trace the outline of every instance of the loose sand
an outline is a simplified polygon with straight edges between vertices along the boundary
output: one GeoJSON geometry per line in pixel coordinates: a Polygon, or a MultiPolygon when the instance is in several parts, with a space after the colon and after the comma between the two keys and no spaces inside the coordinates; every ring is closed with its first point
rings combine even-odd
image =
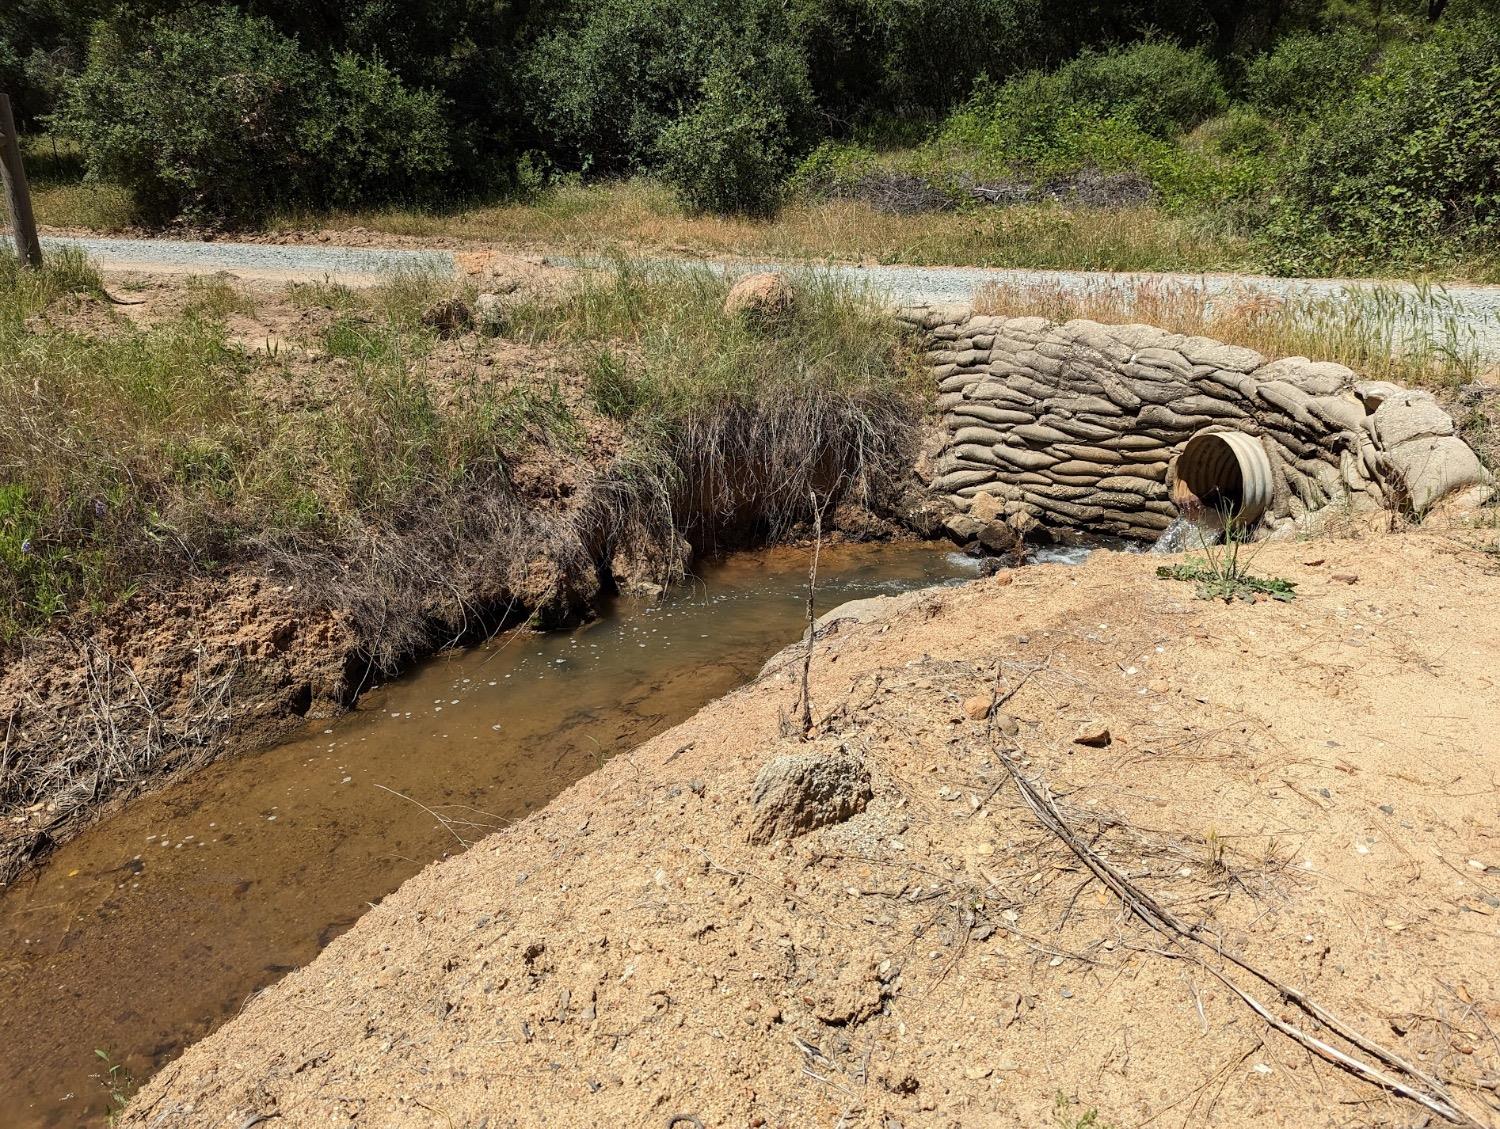
{"type": "MultiPolygon", "coordinates": [[[[810,745],[784,733],[801,667],[787,651],[756,681],[570,788],[544,811],[410,880],[312,963],[249,1003],[242,1015],[154,1077],[123,1117],[124,1126],[481,1126],[1371,1126],[1426,1125],[1422,1108],[1326,1065],[1273,1029],[1211,975],[1128,915],[1021,804],[968,700],[999,684],[1015,691],[992,734],[1052,789],[1077,832],[1155,897],[1446,1084],[1481,1125],[1500,1110],[1500,691],[1500,566],[1484,537],[1425,534],[1264,546],[1253,569],[1298,582],[1295,602],[1221,605],[1153,575],[1162,557],[1099,553],[1081,567],[1042,566],[890,603],[888,615],[826,627],[811,668],[819,735],[810,745]],[[783,752],[842,746],[865,757],[875,794],[863,814],[781,845],[749,846],[749,791],[761,764],[783,752]],[[1110,730],[1104,748],[1074,743],[1081,727],[1110,730]]],[[[1276,1014],[1315,1030],[1290,1004],[1237,975],[1276,1014]]]]}

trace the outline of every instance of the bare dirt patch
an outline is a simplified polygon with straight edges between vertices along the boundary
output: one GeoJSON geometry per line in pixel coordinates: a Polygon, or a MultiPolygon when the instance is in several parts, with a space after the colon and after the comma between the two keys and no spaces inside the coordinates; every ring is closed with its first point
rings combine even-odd
{"type": "MultiPolygon", "coordinates": [[[[1296,601],[1228,605],[1194,599],[1191,587],[1154,578],[1156,558],[1100,553],[1079,569],[1048,565],[890,603],[887,613],[825,623],[813,663],[816,740],[785,736],[802,671],[795,650],[772,662],[760,679],[572,787],[543,812],[411,880],[332,946],[150,1082],[127,1111],[124,1125],[219,1126],[275,1118],[285,1125],[814,1125],[1417,1125],[1422,1108],[1324,1063],[1255,1014],[1208,970],[1229,970],[1207,949],[1198,964],[1126,911],[1020,800],[999,753],[1048,786],[1071,829],[1143,891],[1442,1083],[1477,1124],[1495,1120],[1500,1069],[1500,992],[1495,981],[1500,885],[1495,672],[1500,648],[1486,609],[1500,596],[1500,572],[1480,543],[1417,535],[1265,547],[1255,568],[1298,582],[1296,601]],[[773,757],[822,751],[856,758],[871,779],[864,810],[789,840],[751,846],[755,779],[773,757]]],[[[1288,1001],[1260,992],[1274,1019],[1312,1026],[1288,1001]]]]}

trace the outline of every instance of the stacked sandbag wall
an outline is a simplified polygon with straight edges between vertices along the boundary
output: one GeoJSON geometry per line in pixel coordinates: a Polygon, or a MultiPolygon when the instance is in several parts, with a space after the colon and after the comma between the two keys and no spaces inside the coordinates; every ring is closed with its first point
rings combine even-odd
{"type": "Polygon", "coordinates": [[[909,307],[898,315],[925,335],[942,427],[941,445],[931,469],[931,490],[952,507],[949,530],[969,537],[997,518],[1023,531],[1035,525],[1138,539],[1155,538],[1177,515],[1168,497],[1170,461],[1190,436],[1205,428],[1235,429],[1260,439],[1272,464],[1276,495],[1265,521],[1284,530],[1334,504],[1354,513],[1382,509],[1420,516],[1445,497],[1489,481],[1475,454],[1455,433],[1454,421],[1430,394],[1364,380],[1343,365],[1297,357],[1270,361],[1252,350],[1142,325],[1108,326],[1082,319],[1059,325],[1042,318],[974,314],[967,306],[909,307]]]}

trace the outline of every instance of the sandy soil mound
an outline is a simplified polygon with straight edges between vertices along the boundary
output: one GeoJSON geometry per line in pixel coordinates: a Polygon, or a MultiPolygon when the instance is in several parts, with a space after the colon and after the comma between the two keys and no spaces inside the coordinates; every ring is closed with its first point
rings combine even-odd
{"type": "Polygon", "coordinates": [[[1000,753],[1049,787],[1070,828],[1141,890],[1441,1083],[1481,1125],[1500,1109],[1500,814],[1495,557],[1431,534],[1368,540],[1265,547],[1254,570],[1298,582],[1296,601],[1222,605],[1153,575],[1160,558],[1099,553],[1083,567],[1042,566],[889,604],[824,628],[811,670],[817,730],[809,742],[787,734],[802,671],[795,651],[774,659],[761,679],[574,786],[543,812],[412,879],[304,969],[252,1001],[241,1016],[156,1076],[128,1109],[125,1126],[499,1126],[1424,1125],[1426,1110],[1319,1060],[1251,1010],[1214,972],[1224,972],[1282,1020],[1329,1038],[1306,1014],[1199,946],[1171,941],[1134,919],[1020,800],[1000,753]],[[765,823],[750,797],[782,796],[810,753],[846,766],[820,775],[814,830],[761,846],[748,841],[765,823]]]}

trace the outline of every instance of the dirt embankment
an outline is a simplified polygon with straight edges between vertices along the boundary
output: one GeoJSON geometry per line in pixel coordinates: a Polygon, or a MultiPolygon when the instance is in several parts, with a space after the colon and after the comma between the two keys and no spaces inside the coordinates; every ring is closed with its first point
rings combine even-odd
{"type": "MultiPolygon", "coordinates": [[[[110,279],[129,306],[84,297],[56,302],[30,322],[42,342],[50,332],[102,339],[198,317],[220,322],[248,396],[292,429],[327,430],[342,404],[372,400],[368,372],[391,350],[410,350],[405,377],[424,391],[412,414],[462,416],[499,401],[542,406],[515,425],[501,473],[473,482],[424,466],[438,486],[411,494],[404,511],[349,515],[336,536],[237,534],[223,554],[171,542],[137,579],[134,594],[99,613],[85,613],[0,652],[0,888],[113,805],[213,757],[272,744],[307,719],[336,714],[373,683],[433,649],[525,622],[551,627],[587,618],[613,589],[656,590],[679,579],[694,553],[758,543],[796,530],[767,524],[768,494],[800,480],[784,466],[759,467],[760,479],[722,459],[708,467],[715,489],[695,481],[695,467],[682,467],[683,499],[644,491],[638,467],[618,468],[630,444],[629,425],[601,409],[589,386],[595,343],[532,344],[482,326],[480,293],[506,306],[560,300],[579,274],[510,255],[467,255],[459,303],[438,292],[414,337],[397,335],[381,305],[399,299],[399,278],[375,297],[322,283],[290,287],[230,276],[194,279],[125,275],[110,279]],[[569,442],[561,444],[536,420],[566,418],[569,442]]],[[[861,539],[899,532],[875,503],[831,506],[827,525],[861,539]]],[[[836,484],[849,482],[835,452],[817,472],[836,484]]]]}
{"type": "Polygon", "coordinates": [[[791,650],[757,681],[572,787],[543,812],[412,879],[328,949],[150,1082],[124,1115],[127,1126],[318,1125],[462,1126],[583,1125],[1417,1125],[1428,1115],[1417,1105],[1327,1064],[1256,1015],[1217,973],[1265,1004],[1269,1015],[1371,1059],[1215,953],[1222,944],[1437,1081],[1481,1125],[1500,1111],[1500,837],[1496,673],[1500,647],[1488,610],[1500,599],[1500,567],[1481,542],[1414,535],[1265,546],[1253,567],[1298,583],[1295,601],[1221,605],[1153,575],[1159,558],[1099,553],[1082,567],[1043,566],[889,603],[876,614],[826,625],[812,663],[815,736],[787,735],[802,671],[791,650]],[[1019,798],[1000,752],[1050,789],[1069,827],[1136,886],[1212,940],[1207,947],[1161,936],[1130,915],[1019,798]],[[750,800],[763,765],[785,755],[843,767],[821,810],[851,817],[783,842],[751,843],[767,812],[750,800]],[[1003,701],[993,724],[983,718],[994,693],[1003,701]]]}

